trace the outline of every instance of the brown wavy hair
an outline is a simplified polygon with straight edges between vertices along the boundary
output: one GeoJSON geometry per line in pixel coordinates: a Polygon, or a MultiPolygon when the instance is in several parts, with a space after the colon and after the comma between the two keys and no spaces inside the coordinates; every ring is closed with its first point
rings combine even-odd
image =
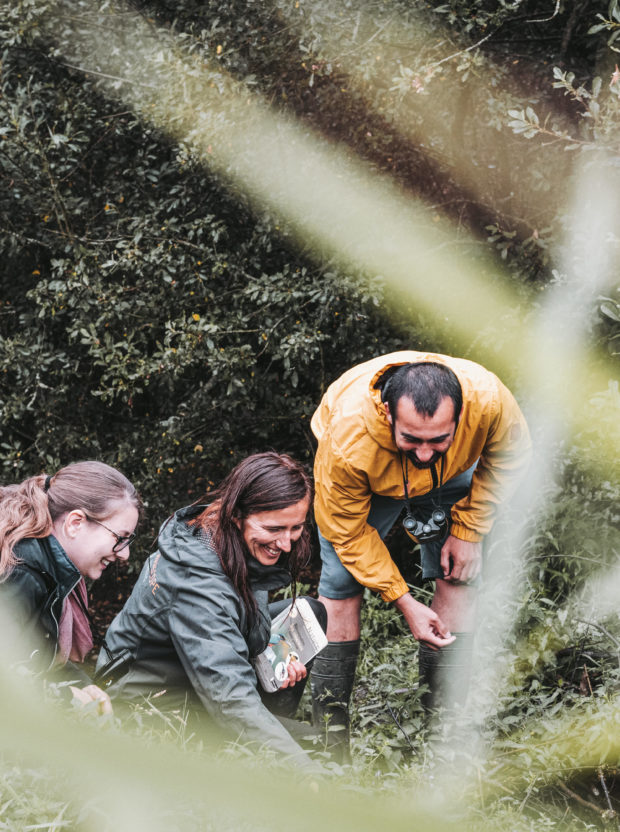
{"type": "Polygon", "coordinates": [[[132,483],[118,470],[104,463],[96,461],[84,461],[68,465],[49,478],[44,474],[32,477],[18,484],[0,487],[0,581],[6,580],[17,561],[14,552],[15,545],[24,538],[42,538],[52,533],[54,521],[68,511],[80,509],[90,518],[103,521],[117,509],[118,504],[129,503],[141,511],[142,503],[132,483]]]}
{"type": "MultiPolygon", "coordinates": [[[[313,487],[311,478],[303,465],[287,455],[274,452],[266,452],[252,455],[241,462],[231,471],[214,492],[210,492],[204,499],[211,504],[192,522],[210,535],[224,572],[239,594],[250,617],[256,616],[256,602],[249,586],[247,561],[248,551],[238,524],[253,514],[283,509],[307,498],[312,502],[313,487]]],[[[291,544],[291,550],[288,554],[287,567],[291,574],[294,600],[296,584],[302,568],[308,563],[311,553],[309,528],[305,524],[300,538],[291,544]]]]}

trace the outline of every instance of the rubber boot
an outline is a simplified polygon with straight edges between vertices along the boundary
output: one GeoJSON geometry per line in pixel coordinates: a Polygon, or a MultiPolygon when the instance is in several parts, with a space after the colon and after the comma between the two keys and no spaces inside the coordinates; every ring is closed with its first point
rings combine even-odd
{"type": "Polygon", "coordinates": [[[350,763],[349,734],[349,713],[348,708],[353,686],[360,644],[359,640],[341,642],[330,642],[315,659],[311,675],[311,687],[313,707],[313,724],[316,728],[323,727],[326,750],[330,752],[332,759],[339,764],[350,763]]]}
{"type": "Polygon", "coordinates": [[[438,649],[433,649],[426,644],[421,642],[419,646],[419,674],[420,686],[427,688],[421,698],[422,706],[427,713],[439,710],[464,705],[469,691],[473,645],[473,633],[454,633],[457,639],[451,644],[438,649]]]}

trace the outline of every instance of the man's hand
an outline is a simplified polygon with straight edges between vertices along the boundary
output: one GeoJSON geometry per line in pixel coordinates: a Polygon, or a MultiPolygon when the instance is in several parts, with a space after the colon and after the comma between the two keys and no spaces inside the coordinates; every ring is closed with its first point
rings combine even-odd
{"type": "Polygon", "coordinates": [[[455,639],[438,616],[432,609],[417,601],[408,593],[393,601],[394,605],[402,612],[413,635],[419,641],[424,642],[432,647],[442,647],[452,643],[455,639]]]}
{"type": "Polygon", "coordinates": [[[74,701],[78,702],[81,707],[87,706],[93,702],[97,702],[96,714],[99,716],[109,715],[113,713],[111,701],[108,694],[95,685],[89,685],[81,689],[74,686],[70,686],[73,696],[74,701]]]}
{"type": "Polygon", "coordinates": [[[464,541],[451,535],[449,535],[442,548],[440,564],[446,581],[454,583],[468,583],[474,580],[480,572],[482,561],[482,546],[480,542],[472,542],[464,541]]]}
{"type": "Polygon", "coordinates": [[[288,678],[284,680],[280,686],[281,689],[293,686],[307,676],[307,670],[304,664],[298,661],[294,660],[287,665],[288,674],[288,678]]]}

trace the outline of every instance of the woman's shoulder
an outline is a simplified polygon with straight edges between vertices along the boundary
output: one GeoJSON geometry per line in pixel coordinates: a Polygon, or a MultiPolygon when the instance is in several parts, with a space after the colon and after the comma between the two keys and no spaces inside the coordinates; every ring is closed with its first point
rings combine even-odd
{"type": "Polygon", "coordinates": [[[14,548],[14,553],[18,559],[6,578],[0,584],[0,591],[7,600],[11,599],[16,604],[23,610],[33,611],[41,608],[59,593],[59,583],[54,573],[53,565],[50,561],[49,554],[39,539],[23,539],[14,548]]]}
{"type": "Polygon", "coordinates": [[[32,583],[49,589],[58,584],[55,575],[54,561],[48,538],[25,538],[17,542],[13,550],[16,561],[7,578],[6,583],[32,583]]]}
{"type": "Polygon", "coordinates": [[[50,559],[49,538],[45,537],[43,538],[23,538],[16,543],[14,547],[14,553],[20,562],[35,566],[40,566],[47,565],[50,559]]]}
{"type": "Polygon", "coordinates": [[[197,515],[196,506],[176,512],[162,528],[159,535],[157,551],[149,557],[143,568],[143,581],[148,580],[151,586],[167,590],[168,598],[189,594],[199,594],[228,600],[236,596],[236,591],[226,575],[214,546],[212,535],[209,531],[191,523],[192,518],[197,515]]]}
{"type": "Polygon", "coordinates": [[[161,528],[158,540],[158,551],[170,565],[217,574],[223,574],[220,559],[214,547],[212,536],[210,532],[192,522],[201,507],[190,506],[175,513],[161,528]]]}

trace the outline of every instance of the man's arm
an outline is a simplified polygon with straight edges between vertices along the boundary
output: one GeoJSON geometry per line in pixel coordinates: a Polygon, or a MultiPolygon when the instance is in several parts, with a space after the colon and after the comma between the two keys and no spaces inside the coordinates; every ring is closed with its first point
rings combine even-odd
{"type": "Polygon", "coordinates": [[[449,535],[442,547],[441,556],[441,567],[446,581],[454,583],[470,583],[479,575],[482,564],[482,538],[491,528],[498,505],[507,500],[516,489],[520,481],[525,475],[530,460],[531,444],[528,427],[516,401],[508,389],[497,379],[497,392],[494,417],[491,422],[485,444],[473,477],[469,494],[453,506],[451,513],[452,521],[449,535]]]}
{"type": "MultiPolygon", "coordinates": [[[[451,513],[451,535],[461,541],[477,543],[490,531],[498,506],[510,498],[527,472],[531,454],[531,441],[526,421],[513,395],[497,378],[497,388],[494,412],[479,461],[473,476],[469,494],[453,506],[451,513]]],[[[457,547],[454,552],[457,560],[478,558],[477,549],[451,544],[457,547]]]]}
{"type": "MultiPolygon", "coordinates": [[[[343,564],[360,584],[380,593],[384,601],[392,602],[403,615],[414,637],[437,648],[451,643],[454,639],[437,614],[427,606],[415,600],[377,531],[367,523],[371,494],[362,476],[357,476],[343,464],[337,465],[332,462],[328,472],[319,466],[319,473],[316,479],[315,515],[321,532],[334,546],[343,564]]],[[[359,608],[355,617],[355,637],[359,637],[359,608]]],[[[342,604],[338,603],[337,618],[343,613],[342,604]]],[[[329,605],[330,626],[337,623],[333,620],[329,605]]],[[[353,638],[347,629],[346,638],[353,638]]],[[[330,599],[322,599],[331,605],[330,599]]]]}
{"type": "Polygon", "coordinates": [[[392,602],[408,592],[408,587],[377,531],[368,523],[371,495],[365,475],[348,465],[337,453],[324,451],[320,443],[315,462],[315,518],[322,535],[333,545],[342,563],[359,583],[379,593],[385,602],[392,602]]]}
{"type": "Polygon", "coordinates": [[[442,647],[452,643],[455,639],[436,613],[430,608],[414,599],[411,594],[407,593],[396,600],[393,605],[403,614],[412,634],[417,640],[436,647],[442,647]]]}

